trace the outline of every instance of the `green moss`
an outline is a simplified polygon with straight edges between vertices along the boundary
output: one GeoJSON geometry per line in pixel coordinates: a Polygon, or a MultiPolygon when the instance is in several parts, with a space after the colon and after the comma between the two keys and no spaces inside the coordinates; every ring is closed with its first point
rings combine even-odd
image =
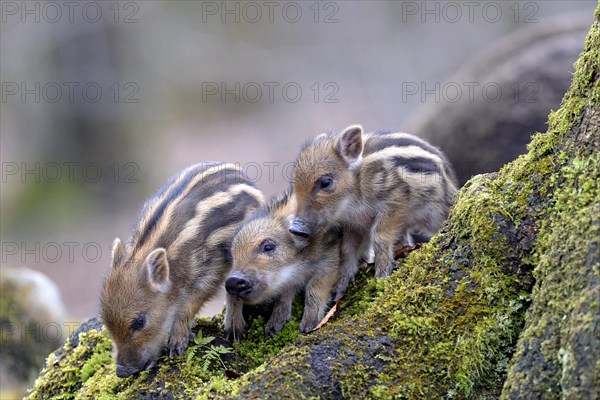
{"type": "MultiPolygon", "coordinates": [[[[274,355],[298,338],[302,307],[299,301],[293,305],[293,318],[276,337],[267,339],[264,332],[265,326],[264,317],[260,315],[249,319],[249,328],[246,340],[240,344],[235,344],[232,353],[223,355],[222,363],[212,363],[208,370],[204,369],[203,357],[206,350],[192,343],[183,357],[169,358],[164,356],[159,359],[157,368],[123,379],[117,378],[112,353],[112,345],[106,331],[95,327],[77,336],[77,343],[74,347],[71,338],[63,348],[47,357],[45,368],[28,395],[29,399],[44,399],[48,398],[67,399],[124,399],[135,398],[142,393],[152,398],[170,397],[183,399],[217,397],[236,393],[236,381],[227,377],[224,368],[239,374],[244,374],[260,365],[270,356],[274,355]],[[186,361],[190,352],[194,352],[190,360],[186,361]]],[[[198,318],[195,332],[202,331],[203,336],[223,337],[223,333],[221,329],[222,315],[214,319],[198,318]]],[[[229,345],[221,339],[217,339],[219,345],[229,345]]]]}
{"type": "Polygon", "coordinates": [[[75,399],[77,392],[81,390],[93,375],[106,368],[105,364],[110,357],[111,344],[107,337],[100,332],[95,330],[80,334],[78,346],[73,347],[70,340],[65,344],[64,348],[50,355],[46,361],[46,367],[36,382],[34,388],[29,394],[30,398],[42,398],[75,399]]]}
{"type": "Polygon", "coordinates": [[[106,365],[111,365],[111,357],[110,353],[106,352],[100,352],[98,353],[94,353],[86,363],[81,367],[80,374],[80,382],[86,382],[89,378],[106,365]]]}
{"type": "Polygon", "coordinates": [[[243,365],[255,367],[263,363],[269,357],[278,354],[285,346],[296,341],[299,336],[299,322],[301,318],[303,309],[302,303],[300,297],[293,303],[293,317],[274,338],[265,338],[265,317],[262,315],[252,319],[249,323],[244,339],[240,343],[236,344],[236,351],[243,365]]]}
{"type": "Polygon", "coordinates": [[[583,56],[578,62],[572,86],[566,95],[561,109],[551,115],[548,134],[536,136],[533,146],[539,147],[551,137],[560,138],[556,145],[554,161],[556,170],[552,177],[552,191],[548,192],[552,206],[540,230],[536,255],[539,261],[534,273],[537,283],[532,295],[533,302],[527,317],[528,322],[520,340],[503,393],[504,398],[517,398],[526,393],[532,396],[562,396],[576,398],[590,397],[597,388],[593,383],[597,376],[600,347],[599,316],[600,278],[600,223],[598,217],[600,213],[600,145],[598,135],[600,88],[597,75],[600,70],[600,36],[598,22],[590,30],[583,56]],[[582,133],[581,126],[589,125],[587,137],[582,133]]]}
{"type": "MultiPolygon", "coordinates": [[[[373,266],[369,265],[359,269],[358,273],[355,277],[354,287],[360,288],[360,290],[349,290],[343,298],[338,313],[338,317],[342,312],[345,316],[358,315],[362,315],[371,304],[382,295],[385,287],[385,279],[374,279],[373,276],[374,273],[373,266]]],[[[403,260],[399,260],[399,265],[403,260]]]]}
{"type": "Polygon", "coordinates": [[[539,148],[551,137],[560,138],[556,145],[555,172],[552,177],[552,191],[548,193],[552,200],[552,207],[540,231],[536,255],[540,259],[534,275],[538,283],[534,289],[532,306],[528,312],[528,323],[519,343],[518,350],[513,360],[503,394],[507,398],[521,397],[523,393],[542,396],[563,396],[577,398],[589,397],[593,390],[593,381],[597,379],[598,359],[594,358],[600,351],[598,326],[600,318],[598,314],[600,291],[599,272],[600,226],[598,219],[600,208],[600,164],[598,130],[598,104],[600,97],[598,74],[600,70],[600,29],[598,23],[592,26],[586,42],[584,54],[577,63],[572,87],[566,95],[561,109],[551,115],[548,134],[536,136],[532,147],[539,148]],[[588,129],[588,137],[582,136],[580,118],[588,119],[586,123],[597,128],[588,129]]]}
{"type": "MultiPolygon", "coordinates": [[[[425,395],[432,380],[446,381],[451,393],[463,396],[473,391],[476,381],[480,385],[488,381],[496,382],[502,372],[491,368],[500,360],[494,356],[512,345],[523,322],[523,310],[528,297],[518,292],[522,289],[515,276],[506,273],[507,260],[515,251],[511,239],[498,233],[498,224],[513,225],[517,202],[499,201],[498,189],[508,193],[508,187],[489,180],[489,176],[480,176],[473,180],[462,190],[451,217],[452,224],[439,236],[421,250],[414,252],[400,266],[397,272],[385,282],[384,288],[365,311],[370,321],[376,321],[393,338],[399,340],[399,348],[411,350],[395,354],[389,378],[399,373],[393,369],[407,370],[406,366],[429,365],[428,370],[412,374],[411,379],[389,391],[393,396],[425,395]],[[444,238],[461,239],[461,246],[443,242],[444,238]]],[[[515,185],[513,194],[525,197],[521,185],[515,185]]],[[[351,373],[347,380],[350,388],[357,377],[351,373]]],[[[360,323],[366,315],[356,316],[356,322],[360,323]]],[[[367,294],[373,290],[367,283],[367,294]]],[[[503,357],[502,361],[506,366],[507,358],[503,357]]]]}

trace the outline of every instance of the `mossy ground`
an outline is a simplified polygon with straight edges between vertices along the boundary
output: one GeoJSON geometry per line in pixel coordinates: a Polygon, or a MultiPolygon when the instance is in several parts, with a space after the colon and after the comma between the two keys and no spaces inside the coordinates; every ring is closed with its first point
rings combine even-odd
{"type": "MultiPolygon", "coordinates": [[[[600,30],[597,22],[592,28],[571,87],[560,110],[550,116],[548,133],[534,136],[528,152],[496,173],[475,177],[461,190],[446,227],[428,244],[402,261],[397,271],[386,280],[376,280],[363,272],[341,305],[339,314],[321,329],[304,337],[297,334],[298,305],[293,320],[277,339],[264,340],[264,317],[254,318],[244,343],[235,346],[231,357],[224,359],[226,367],[243,374],[239,379],[227,379],[220,364],[206,371],[198,363],[175,359],[161,359],[158,368],[127,379],[116,379],[113,360],[108,358],[110,343],[103,331],[93,330],[81,335],[79,346],[72,348],[70,343],[50,357],[29,398],[47,398],[57,394],[66,398],[218,398],[496,398],[500,396],[523,399],[529,396],[581,398],[598,386],[599,269],[598,265],[600,182],[599,110],[600,30]]],[[[221,336],[218,320],[199,320],[204,335],[221,336]]]]}
{"type": "Polygon", "coordinates": [[[259,366],[270,356],[278,353],[287,345],[293,342],[299,335],[299,321],[302,310],[300,302],[295,302],[294,307],[294,317],[275,338],[266,339],[264,332],[266,309],[252,310],[257,317],[249,319],[249,328],[244,342],[231,345],[221,339],[224,335],[221,329],[222,315],[212,318],[198,318],[194,333],[202,332],[202,337],[212,336],[216,337],[209,345],[231,347],[231,352],[220,357],[223,363],[212,360],[206,369],[204,365],[204,349],[191,344],[183,357],[168,358],[166,355],[159,359],[158,367],[124,379],[117,378],[115,371],[115,364],[112,354],[112,344],[105,329],[99,320],[90,320],[77,332],[72,335],[63,348],[51,354],[46,361],[46,366],[27,397],[31,399],[86,399],[177,398],[186,399],[195,398],[218,397],[225,393],[235,393],[235,380],[226,376],[225,370],[232,375],[244,373],[259,366]],[[188,361],[189,352],[194,352],[193,357],[188,361]]]}

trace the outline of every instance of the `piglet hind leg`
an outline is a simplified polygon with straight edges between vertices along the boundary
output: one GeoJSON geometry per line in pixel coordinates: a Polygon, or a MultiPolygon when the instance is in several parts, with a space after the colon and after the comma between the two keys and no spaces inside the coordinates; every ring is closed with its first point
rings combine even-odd
{"type": "Polygon", "coordinates": [[[341,268],[339,277],[335,291],[335,301],[339,300],[344,296],[349,284],[354,282],[354,278],[358,269],[360,253],[359,254],[363,236],[356,232],[350,232],[344,235],[341,248],[341,263],[340,261],[341,268]]]}
{"type": "Polygon", "coordinates": [[[396,264],[393,258],[392,251],[390,245],[384,241],[378,243],[376,239],[375,246],[375,278],[385,278],[389,276],[392,272],[396,264]]]}
{"type": "Polygon", "coordinates": [[[314,277],[309,283],[305,291],[305,302],[303,316],[300,325],[300,332],[307,333],[313,330],[323,318],[325,314],[325,310],[330,299],[332,290],[335,284],[337,277],[336,265],[334,265],[329,270],[325,270],[314,277]]]}
{"type": "Polygon", "coordinates": [[[386,278],[392,273],[397,264],[393,256],[394,244],[398,235],[406,236],[405,231],[397,227],[402,225],[400,219],[397,215],[396,218],[388,214],[379,220],[374,237],[375,263],[375,278],[386,278]]]}
{"type": "Polygon", "coordinates": [[[243,302],[239,297],[226,294],[226,309],[223,326],[225,337],[228,342],[241,341],[242,336],[245,329],[246,323],[243,317],[243,302]]]}
{"type": "Polygon", "coordinates": [[[281,295],[281,297],[277,300],[275,304],[269,320],[266,325],[265,332],[267,338],[273,337],[282,330],[284,325],[291,319],[292,313],[292,304],[295,297],[295,291],[289,289],[288,292],[281,295]]]}

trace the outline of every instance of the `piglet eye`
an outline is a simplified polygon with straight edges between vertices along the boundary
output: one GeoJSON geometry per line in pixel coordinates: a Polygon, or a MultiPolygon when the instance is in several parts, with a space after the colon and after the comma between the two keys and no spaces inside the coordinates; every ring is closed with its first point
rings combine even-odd
{"type": "Polygon", "coordinates": [[[266,240],[262,242],[260,247],[260,251],[264,253],[270,253],[274,251],[276,247],[275,243],[271,240],[270,239],[266,239],[266,240]]]}
{"type": "Polygon", "coordinates": [[[131,330],[135,332],[136,331],[140,330],[145,326],[146,322],[146,317],[143,315],[137,315],[133,320],[131,324],[131,330]]]}
{"type": "Polygon", "coordinates": [[[325,189],[330,188],[330,187],[333,183],[333,179],[330,177],[326,176],[319,178],[319,186],[321,189],[325,189]]]}

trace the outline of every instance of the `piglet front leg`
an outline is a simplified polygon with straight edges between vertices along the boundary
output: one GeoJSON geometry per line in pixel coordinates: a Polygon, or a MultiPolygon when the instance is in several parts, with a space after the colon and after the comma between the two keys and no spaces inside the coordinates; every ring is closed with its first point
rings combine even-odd
{"type": "Polygon", "coordinates": [[[239,297],[228,294],[226,296],[226,309],[223,327],[226,339],[230,342],[237,341],[241,341],[242,336],[245,329],[246,323],[243,317],[243,302],[239,297]]]}
{"type": "Polygon", "coordinates": [[[288,291],[288,293],[284,293],[276,302],[270,318],[265,327],[266,338],[273,337],[282,330],[284,325],[291,319],[292,313],[292,304],[295,297],[295,291],[288,291]]]}
{"type": "Polygon", "coordinates": [[[167,346],[169,357],[173,357],[177,355],[182,356],[189,344],[190,339],[192,334],[190,327],[189,320],[186,318],[182,318],[182,319],[175,321],[169,337],[167,346]]]}
{"type": "Polygon", "coordinates": [[[332,290],[336,282],[338,276],[337,265],[331,265],[330,268],[324,268],[311,279],[305,291],[305,300],[304,311],[299,330],[303,333],[308,333],[314,329],[324,317],[327,304],[331,296],[332,290]]]}

